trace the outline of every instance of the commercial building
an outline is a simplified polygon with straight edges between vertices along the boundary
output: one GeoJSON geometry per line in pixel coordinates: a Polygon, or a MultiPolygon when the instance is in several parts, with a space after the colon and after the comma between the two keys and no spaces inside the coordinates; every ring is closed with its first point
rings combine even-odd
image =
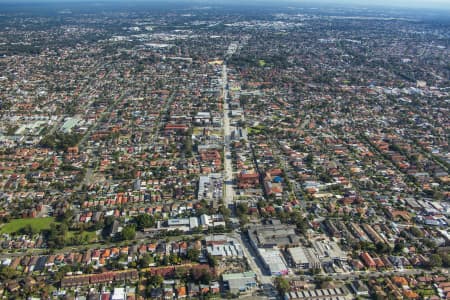
{"type": "Polygon", "coordinates": [[[179,218],[175,218],[167,220],[167,226],[168,230],[172,230],[179,229],[177,230],[187,231],[192,230],[200,226],[204,228],[221,226],[225,226],[226,224],[222,215],[220,214],[215,214],[211,216],[204,214],[199,217],[179,218]]]}
{"type": "Polygon", "coordinates": [[[314,252],[314,249],[311,248],[301,247],[302,246],[298,247],[288,248],[288,250],[289,256],[291,260],[290,262],[294,267],[306,269],[312,269],[312,268],[316,269],[320,268],[321,265],[319,260],[316,256],[314,252]]]}
{"type": "Polygon", "coordinates": [[[259,248],[258,251],[264,265],[271,275],[275,276],[286,275],[289,273],[287,266],[279,251],[274,249],[269,249],[259,248]]]}
{"type": "Polygon", "coordinates": [[[241,245],[236,243],[230,242],[225,243],[227,244],[213,244],[209,245],[206,249],[209,254],[213,256],[222,258],[231,257],[235,257],[242,258],[243,256],[243,251],[241,245]]]}
{"type": "Polygon", "coordinates": [[[219,173],[211,173],[204,176],[200,176],[199,179],[198,199],[199,201],[204,199],[209,201],[213,200],[217,200],[222,197],[223,192],[222,189],[222,175],[219,173]]]}
{"type": "Polygon", "coordinates": [[[256,279],[256,275],[253,271],[249,271],[247,272],[240,273],[224,274],[222,275],[222,279],[224,283],[224,285],[228,287],[228,289],[231,293],[244,292],[250,290],[251,290],[257,286],[256,279]]]}
{"type": "Polygon", "coordinates": [[[262,225],[258,225],[250,226],[248,230],[249,237],[252,244],[255,248],[269,248],[290,246],[290,247],[299,245],[299,238],[295,231],[296,226],[290,225],[280,224],[278,220],[273,220],[270,224],[262,225]]]}
{"type": "Polygon", "coordinates": [[[345,261],[348,259],[346,251],[345,253],[336,242],[327,240],[318,240],[311,242],[314,249],[314,252],[322,263],[323,264],[330,264],[336,261],[345,261]]]}
{"type": "Polygon", "coordinates": [[[347,288],[343,287],[336,287],[338,288],[322,289],[309,290],[297,291],[293,291],[286,293],[284,299],[287,300],[305,299],[312,300],[346,300],[353,299],[350,293],[347,288]]]}

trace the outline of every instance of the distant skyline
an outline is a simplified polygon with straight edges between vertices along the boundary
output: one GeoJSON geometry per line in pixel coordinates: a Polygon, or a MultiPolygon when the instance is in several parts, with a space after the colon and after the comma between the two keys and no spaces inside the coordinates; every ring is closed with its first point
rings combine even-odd
{"type": "MultiPolygon", "coordinates": [[[[318,2],[328,3],[345,4],[355,4],[361,6],[367,5],[372,6],[372,5],[381,6],[392,6],[413,7],[433,8],[440,7],[450,9],[450,0],[380,0],[374,1],[342,0],[336,1],[330,0],[318,0],[318,2]]],[[[302,1],[297,1],[300,2],[302,1]]]]}
{"type": "Polygon", "coordinates": [[[235,5],[238,4],[248,5],[261,3],[282,5],[295,4],[306,4],[311,5],[315,3],[319,4],[342,5],[355,5],[359,7],[366,6],[377,6],[415,8],[429,8],[434,9],[438,8],[450,10],[450,0],[379,0],[375,1],[371,0],[275,0],[204,0],[133,0],[0,0],[0,3],[17,4],[28,4],[51,3],[57,3],[61,4],[66,3],[87,2],[94,3],[119,3],[121,2],[129,4],[134,2],[137,3],[162,3],[166,2],[173,3],[180,2],[185,3],[212,5],[226,5],[227,3],[235,5]]]}

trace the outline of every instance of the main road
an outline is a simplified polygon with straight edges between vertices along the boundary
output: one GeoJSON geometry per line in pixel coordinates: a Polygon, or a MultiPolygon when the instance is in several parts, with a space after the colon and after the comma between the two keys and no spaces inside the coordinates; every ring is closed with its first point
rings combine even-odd
{"type": "MultiPolygon", "coordinates": [[[[234,203],[233,175],[233,171],[231,154],[230,149],[231,134],[229,114],[230,112],[228,100],[228,90],[227,67],[224,61],[222,68],[222,87],[223,109],[223,128],[224,150],[224,202],[227,207],[232,207],[234,203]]],[[[232,213],[234,210],[232,208],[232,213]]]]}
{"type": "MultiPolygon", "coordinates": [[[[227,66],[225,61],[222,66],[221,85],[222,83],[223,113],[223,124],[224,158],[224,202],[227,207],[231,208],[233,218],[235,218],[234,198],[235,192],[233,186],[233,168],[230,147],[231,140],[230,113],[230,107],[228,99],[228,89],[227,66]]],[[[276,299],[277,293],[271,281],[271,276],[265,274],[265,269],[257,254],[245,236],[242,238],[242,233],[233,232],[231,235],[238,240],[242,247],[244,254],[251,269],[256,273],[258,281],[262,284],[263,293],[267,296],[261,299],[276,299]]]]}

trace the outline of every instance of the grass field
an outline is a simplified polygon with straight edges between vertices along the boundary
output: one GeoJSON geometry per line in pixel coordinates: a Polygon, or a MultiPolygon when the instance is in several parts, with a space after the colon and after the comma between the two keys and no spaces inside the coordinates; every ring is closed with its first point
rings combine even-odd
{"type": "Polygon", "coordinates": [[[0,233],[7,233],[9,234],[17,232],[21,229],[28,225],[30,225],[38,232],[45,229],[49,229],[50,228],[50,224],[55,222],[55,218],[51,217],[48,217],[44,218],[14,219],[0,227],[0,233]]]}
{"type": "Polygon", "coordinates": [[[198,135],[202,133],[203,132],[203,128],[201,127],[194,127],[193,132],[194,135],[198,135]]]}
{"type": "MultiPolygon", "coordinates": [[[[85,231],[81,233],[81,238],[86,241],[90,243],[96,241],[97,237],[95,232],[85,231]]],[[[80,232],[68,231],[66,235],[66,240],[67,240],[75,236],[76,235],[80,235],[80,232]]]]}
{"type": "Polygon", "coordinates": [[[248,128],[248,134],[260,134],[263,129],[265,129],[265,127],[261,125],[257,126],[251,127],[248,128]]]}

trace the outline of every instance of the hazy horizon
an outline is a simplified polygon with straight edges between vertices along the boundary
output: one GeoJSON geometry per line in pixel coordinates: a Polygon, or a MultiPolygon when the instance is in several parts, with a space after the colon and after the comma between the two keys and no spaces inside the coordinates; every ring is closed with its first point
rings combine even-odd
{"type": "Polygon", "coordinates": [[[107,4],[108,3],[122,3],[126,4],[139,3],[139,4],[146,3],[150,4],[155,3],[180,3],[196,5],[200,4],[211,5],[225,5],[230,4],[234,5],[238,4],[247,5],[269,4],[278,5],[299,5],[304,4],[311,5],[315,4],[322,5],[354,5],[360,7],[368,6],[369,7],[378,7],[382,6],[389,7],[419,8],[442,9],[446,9],[450,10],[450,0],[395,0],[391,1],[387,0],[380,0],[375,2],[371,1],[345,0],[314,0],[316,1],[308,0],[245,0],[241,1],[235,0],[164,0],[166,1],[158,0],[82,0],[0,0],[0,3],[7,4],[27,5],[46,4],[82,3],[83,2],[107,4]]]}

